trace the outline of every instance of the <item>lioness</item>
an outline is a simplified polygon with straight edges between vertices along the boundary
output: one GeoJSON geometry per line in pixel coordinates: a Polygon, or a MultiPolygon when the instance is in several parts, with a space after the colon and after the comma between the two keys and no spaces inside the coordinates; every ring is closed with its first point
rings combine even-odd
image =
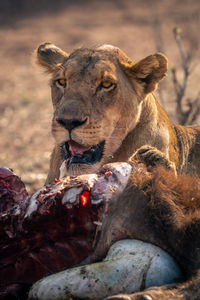
{"type": "Polygon", "coordinates": [[[43,43],[36,51],[37,62],[52,74],[51,85],[54,112],[52,124],[52,131],[56,144],[51,157],[49,174],[46,183],[49,183],[60,176],[60,168],[64,161],[64,172],[62,169],[62,176],[96,172],[101,166],[109,162],[120,161],[127,161],[137,149],[145,145],[150,145],[139,150],[138,154],[142,157],[154,155],[157,150],[151,147],[159,149],[160,155],[173,163],[178,173],[200,174],[200,143],[200,127],[184,127],[171,122],[163,109],[156,100],[152,93],[156,88],[158,83],[165,75],[167,71],[167,58],[159,53],[147,57],[136,63],[129,58],[118,48],[108,45],[104,45],[97,48],[80,48],[69,54],[50,43],[43,43]]]}

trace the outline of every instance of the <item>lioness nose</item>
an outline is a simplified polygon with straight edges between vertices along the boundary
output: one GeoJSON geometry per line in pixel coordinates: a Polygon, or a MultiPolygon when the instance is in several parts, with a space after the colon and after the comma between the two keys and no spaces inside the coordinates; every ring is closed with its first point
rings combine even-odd
{"type": "Polygon", "coordinates": [[[71,131],[75,128],[79,127],[86,123],[87,119],[87,118],[83,120],[73,119],[59,118],[55,120],[58,122],[59,126],[60,125],[69,131],[71,131]]]}

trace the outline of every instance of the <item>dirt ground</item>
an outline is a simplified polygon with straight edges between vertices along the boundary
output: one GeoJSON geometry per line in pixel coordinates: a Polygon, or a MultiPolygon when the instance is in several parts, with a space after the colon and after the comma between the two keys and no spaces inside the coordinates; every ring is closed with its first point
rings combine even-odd
{"type": "Polygon", "coordinates": [[[160,95],[162,96],[160,101],[172,118],[176,121],[175,106],[175,96],[173,88],[170,69],[175,66],[178,71],[178,77],[182,78],[181,62],[179,52],[172,33],[173,28],[178,25],[182,30],[182,40],[186,51],[192,52],[192,73],[189,79],[186,97],[195,97],[200,89],[199,83],[200,79],[199,47],[200,37],[199,33],[200,25],[200,2],[196,0],[154,0],[95,1],[67,0],[50,1],[44,0],[39,1],[29,0],[10,0],[0,4],[0,87],[1,91],[0,102],[0,165],[10,167],[23,179],[30,193],[43,185],[48,169],[49,159],[53,143],[50,130],[52,109],[48,84],[48,77],[32,63],[32,52],[42,42],[49,41],[69,52],[79,46],[94,46],[106,43],[120,47],[135,61],[157,51],[163,52],[169,59],[169,74],[161,85],[160,95]]]}

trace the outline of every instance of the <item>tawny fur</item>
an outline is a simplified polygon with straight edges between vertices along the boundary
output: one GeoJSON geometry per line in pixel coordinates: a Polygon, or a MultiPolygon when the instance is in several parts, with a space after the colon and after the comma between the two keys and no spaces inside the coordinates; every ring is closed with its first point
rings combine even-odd
{"type": "Polygon", "coordinates": [[[37,62],[52,75],[51,85],[54,110],[52,126],[52,132],[55,139],[55,147],[52,153],[49,174],[46,182],[49,183],[59,176],[59,169],[62,163],[60,145],[71,138],[76,142],[85,146],[94,146],[105,139],[105,145],[104,154],[101,160],[94,165],[74,164],[68,171],[68,175],[76,175],[95,172],[105,163],[116,161],[127,161],[137,149],[145,145],[149,145],[158,149],[173,163],[177,173],[200,174],[200,127],[187,128],[171,122],[163,109],[156,100],[152,93],[156,88],[158,83],[165,75],[167,71],[167,58],[159,53],[147,57],[135,64],[118,48],[108,45],[97,48],[83,48],[75,50],[70,55],[50,43],[41,45],[36,52],[37,62]],[[68,131],[60,126],[56,120],[62,117],[73,120],[88,120],[84,124],[72,130],[70,138],[68,131]],[[100,84],[105,80],[113,83],[117,86],[111,91],[99,89],[100,84]],[[67,87],[61,87],[56,84],[56,79],[64,79],[67,87]]]}

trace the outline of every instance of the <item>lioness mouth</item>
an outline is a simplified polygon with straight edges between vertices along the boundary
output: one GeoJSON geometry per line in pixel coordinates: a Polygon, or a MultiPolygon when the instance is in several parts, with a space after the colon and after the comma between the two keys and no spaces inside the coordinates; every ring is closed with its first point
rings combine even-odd
{"type": "Polygon", "coordinates": [[[86,147],[80,144],[79,144],[72,140],[67,141],[69,142],[64,142],[61,147],[62,157],[63,160],[66,160],[67,164],[68,169],[69,168],[71,164],[94,164],[101,160],[103,153],[105,142],[105,141],[91,147],[86,147]]]}

